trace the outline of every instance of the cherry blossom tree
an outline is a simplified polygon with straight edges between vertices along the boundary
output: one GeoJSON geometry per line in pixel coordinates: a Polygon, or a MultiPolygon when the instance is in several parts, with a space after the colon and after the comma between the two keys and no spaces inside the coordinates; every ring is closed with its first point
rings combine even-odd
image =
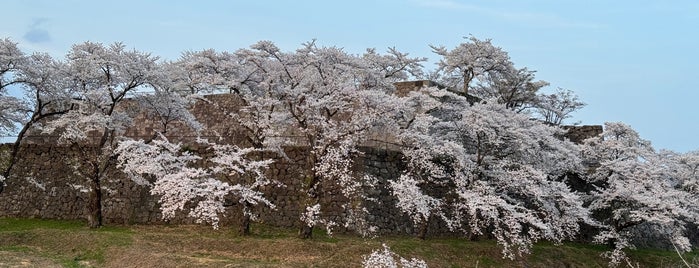
{"type": "Polygon", "coordinates": [[[380,54],[374,49],[368,49],[362,56],[361,60],[367,65],[369,69],[363,77],[364,81],[361,82],[365,88],[391,88],[395,82],[406,81],[412,78],[419,79],[424,76],[421,63],[427,60],[427,58],[411,58],[408,53],[401,52],[394,47],[388,49],[387,54],[380,54]]]}
{"type": "Polygon", "coordinates": [[[240,60],[235,53],[223,52],[219,52],[212,49],[198,51],[185,51],[178,61],[173,62],[168,66],[172,75],[174,84],[178,90],[183,91],[184,88],[189,93],[181,95],[198,94],[223,93],[240,93],[236,90],[240,84],[245,82],[246,75],[251,74],[245,72],[244,64],[240,60]]]}
{"type": "Polygon", "coordinates": [[[519,112],[533,109],[541,115],[542,119],[549,121],[554,124],[559,124],[573,112],[585,106],[572,92],[559,89],[556,93],[548,95],[540,92],[542,88],[547,87],[549,83],[542,80],[536,80],[535,71],[524,68],[517,68],[503,49],[492,44],[490,39],[481,40],[471,36],[466,41],[450,51],[443,47],[432,46],[433,51],[442,57],[437,64],[438,68],[432,76],[443,84],[454,89],[461,88],[463,94],[470,94],[482,99],[494,100],[505,105],[509,108],[519,112]]]}
{"type": "Polygon", "coordinates": [[[560,242],[577,234],[580,222],[590,220],[579,196],[571,192],[565,184],[557,179],[567,172],[580,170],[579,150],[575,144],[555,138],[562,130],[531,120],[527,116],[517,113],[494,101],[476,104],[471,107],[462,105],[468,101],[463,97],[439,89],[427,89],[426,94],[440,99],[442,104],[427,100],[422,102],[421,107],[429,107],[430,113],[416,118],[402,138],[407,147],[404,153],[408,159],[410,168],[398,181],[391,184],[399,200],[398,204],[400,209],[409,213],[418,222],[426,221],[430,214],[440,215],[452,230],[461,230],[470,235],[489,235],[495,238],[503,248],[503,255],[510,258],[528,252],[534,242],[543,239],[560,242]],[[451,186],[450,194],[435,197],[415,187],[429,184],[451,186]]]}
{"type": "Polygon", "coordinates": [[[283,52],[271,42],[263,41],[252,46],[251,50],[245,51],[245,62],[257,67],[256,74],[262,78],[257,80],[257,103],[244,108],[250,111],[267,111],[264,117],[275,123],[264,125],[265,133],[276,133],[276,137],[267,134],[264,144],[269,147],[300,146],[309,150],[304,165],[308,169],[301,181],[307,198],[303,201],[302,227],[299,236],[310,239],[314,225],[321,224],[331,226],[335,224],[322,216],[319,200],[324,193],[321,187],[324,183],[337,184],[342,193],[350,202],[348,209],[359,209],[362,194],[359,190],[370,178],[352,172],[353,159],[360,153],[357,148],[366,138],[368,133],[384,119],[383,114],[391,110],[386,103],[395,98],[385,94],[389,89],[385,80],[394,77],[407,75],[420,59],[408,59],[406,55],[393,50],[389,55],[381,56],[370,50],[364,57],[373,60],[367,61],[334,47],[319,47],[313,42],[307,43],[294,52],[283,52]],[[264,109],[252,108],[262,104],[264,109]]]}
{"type": "MultiPolygon", "coordinates": [[[[264,197],[256,188],[271,183],[266,177],[264,171],[272,160],[259,161],[249,160],[248,154],[257,152],[254,148],[242,149],[234,145],[223,145],[210,143],[205,140],[200,140],[201,146],[213,152],[213,157],[204,158],[190,151],[184,150],[180,143],[171,143],[162,134],[159,139],[155,139],[148,142],[141,140],[126,140],[121,142],[114,152],[118,155],[118,166],[127,174],[131,176],[134,180],[149,184],[143,176],[155,177],[151,193],[160,196],[160,204],[164,219],[172,219],[178,210],[185,210],[185,206],[191,205],[188,215],[200,222],[210,223],[215,228],[219,228],[220,214],[225,212],[225,199],[231,196],[237,198],[238,202],[253,205],[261,204],[274,208],[275,206],[264,197]],[[231,177],[254,176],[254,182],[249,185],[239,183],[233,185],[225,181],[234,181],[231,177]],[[203,160],[211,164],[202,164],[203,160]]],[[[243,211],[248,219],[253,214],[246,205],[243,211]]],[[[249,230],[249,226],[242,227],[249,230]]]]}
{"type": "MultiPolygon", "coordinates": [[[[316,169],[330,177],[344,178],[347,184],[343,189],[349,189],[351,180],[357,180],[350,175],[351,161],[347,160],[359,152],[340,143],[343,139],[347,141],[352,137],[355,126],[341,131],[348,132],[339,137],[323,137],[323,135],[338,135],[331,132],[325,133],[329,129],[341,127],[339,121],[351,119],[337,119],[347,114],[337,108],[346,109],[348,105],[363,107],[363,103],[351,103],[352,95],[343,92],[346,103],[340,102],[331,103],[336,96],[327,96],[329,90],[335,90],[339,83],[351,83],[373,77],[380,77],[379,83],[372,88],[386,87],[386,79],[397,76],[405,76],[408,71],[415,71],[415,65],[419,60],[410,58],[394,49],[389,57],[372,53],[374,61],[371,68],[362,65],[358,58],[346,54],[336,49],[320,49],[313,44],[309,44],[295,53],[282,53],[272,42],[262,41],[247,49],[240,50],[232,54],[208,50],[197,52],[188,52],[179,60],[169,65],[181,69],[175,72],[175,77],[183,77],[173,80],[175,84],[179,84],[178,88],[191,88],[191,93],[206,92],[230,92],[235,94],[243,104],[239,109],[227,110],[231,107],[218,107],[245,130],[243,133],[250,145],[259,150],[274,150],[283,154],[281,146],[307,146],[318,150],[311,150],[317,160],[311,160],[310,168],[322,161],[335,163],[316,169]],[[299,104],[293,102],[308,97],[317,97],[313,94],[325,94],[322,106],[298,109],[299,104]],[[346,74],[338,75],[333,64],[347,69],[346,74]],[[302,132],[318,128],[318,132],[312,135],[302,135],[302,132]],[[322,50],[329,52],[325,59],[314,54],[322,50]],[[294,135],[307,138],[300,143],[295,139],[286,138],[294,135]],[[317,86],[329,87],[325,91],[313,90],[317,86]],[[328,61],[331,67],[325,70],[324,61],[328,61]],[[301,95],[291,100],[290,93],[301,95]],[[325,114],[325,117],[315,117],[314,113],[325,114]],[[330,62],[335,56],[342,61],[330,62]],[[377,74],[379,69],[389,73],[377,74]],[[315,142],[320,139],[328,139],[327,141],[315,142]],[[298,91],[298,87],[304,87],[303,91],[298,91]],[[317,82],[319,78],[328,81],[317,82]],[[320,149],[317,144],[323,145],[320,149]]],[[[330,221],[319,218],[320,208],[317,202],[306,207],[306,212],[301,217],[307,223],[333,225],[330,221]]],[[[359,87],[365,88],[369,85],[365,83],[359,87]]],[[[355,88],[349,88],[344,91],[350,91],[355,88]]],[[[319,184],[311,180],[312,185],[319,184]]]]}
{"type": "Polygon", "coordinates": [[[302,180],[308,198],[304,203],[300,217],[304,226],[300,236],[310,238],[312,227],[318,224],[329,226],[336,224],[322,217],[319,200],[321,190],[319,188],[323,181],[339,184],[347,198],[356,200],[347,209],[356,209],[358,190],[362,177],[351,172],[352,158],[360,153],[355,147],[361,142],[362,138],[373,125],[372,121],[379,117],[376,109],[381,103],[377,101],[385,97],[384,91],[390,91],[393,86],[390,81],[413,75],[419,75],[419,64],[423,59],[409,57],[393,48],[384,56],[371,49],[361,57],[350,55],[336,48],[317,47],[313,41],[294,52],[283,52],[270,41],[261,41],[246,49],[239,50],[234,53],[223,53],[210,50],[188,53],[175,64],[184,68],[186,75],[197,79],[182,79],[187,83],[198,81],[192,88],[211,88],[235,94],[242,106],[232,111],[229,107],[217,107],[244,130],[242,134],[251,147],[265,151],[270,150],[284,156],[283,146],[299,146],[310,149],[309,157],[304,165],[309,169],[302,180]]]}
{"type": "MultiPolygon", "coordinates": [[[[265,77],[260,74],[267,72],[266,58],[260,57],[257,51],[249,49],[242,49],[234,53],[218,52],[214,50],[192,51],[186,53],[178,60],[168,66],[176,69],[169,78],[176,92],[185,93],[180,88],[190,88],[188,98],[195,99],[199,105],[206,105],[224,115],[230,124],[236,126],[237,130],[235,134],[244,137],[244,143],[240,146],[249,146],[257,152],[248,156],[261,162],[272,155],[265,152],[273,150],[279,153],[280,149],[266,142],[267,137],[280,135],[271,131],[271,126],[280,122],[273,117],[276,108],[282,105],[280,101],[273,96],[265,77]],[[224,105],[208,100],[204,94],[211,93],[227,93],[233,96],[239,105],[224,105]]],[[[251,211],[255,204],[241,200],[244,212],[241,218],[240,233],[245,235],[250,233],[250,224],[253,215],[251,211]]],[[[260,184],[255,176],[235,176],[235,182],[249,185],[252,191],[260,191],[259,187],[266,185],[260,184]]],[[[208,130],[207,135],[220,136],[209,138],[214,141],[225,140],[224,133],[217,133],[213,130],[208,130]]]]}
{"type": "Polygon", "coordinates": [[[26,105],[26,110],[23,118],[17,122],[21,127],[17,133],[17,137],[12,147],[9,164],[3,173],[5,177],[9,177],[12,169],[17,160],[21,146],[24,141],[26,134],[38,124],[48,118],[66,113],[71,107],[71,91],[66,87],[65,70],[66,65],[62,62],[55,60],[46,54],[40,53],[36,53],[26,57],[18,69],[16,76],[17,86],[23,92],[24,96],[22,100],[26,105]]]}
{"type": "Polygon", "coordinates": [[[696,206],[696,193],[690,193],[691,187],[685,188],[687,181],[691,186],[693,165],[691,155],[680,157],[673,153],[664,151],[658,152],[651,146],[650,142],[641,138],[637,132],[624,123],[605,123],[605,132],[598,137],[586,140],[584,154],[587,161],[599,165],[588,178],[589,182],[599,186],[591,194],[589,207],[593,212],[611,214],[600,220],[607,226],[595,239],[600,243],[611,243],[615,248],[607,255],[614,266],[627,259],[623,249],[635,247],[633,234],[630,230],[642,224],[665,237],[680,251],[690,251],[692,246],[686,234],[686,228],[689,223],[699,222],[699,210],[696,206]]]}
{"type": "Polygon", "coordinates": [[[0,39],[0,109],[0,135],[5,135],[15,130],[17,124],[24,118],[27,104],[15,96],[10,95],[8,91],[10,86],[20,83],[19,79],[15,76],[19,68],[26,59],[26,55],[17,47],[17,44],[8,39],[0,39]]]}
{"type": "MultiPolygon", "coordinates": [[[[8,39],[0,39],[0,135],[6,135],[15,131],[17,125],[25,118],[28,107],[27,103],[15,96],[9,95],[9,89],[12,85],[20,83],[16,76],[18,68],[26,58],[24,54],[17,46],[17,44],[8,39]]],[[[14,157],[13,155],[4,173],[0,175],[0,193],[4,188],[4,181],[9,175],[9,171],[14,162],[14,157]]]]}
{"type": "Polygon", "coordinates": [[[8,39],[0,40],[0,91],[0,135],[15,134],[16,138],[11,148],[7,165],[0,176],[4,178],[9,178],[13,167],[18,160],[19,153],[26,134],[35,124],[48,117],[64,113],[69,109],[67,105],[70,94],[65,89],[65,83],[63,78],[64,64],[55,60],[43,53],[35,53],[31,55],[26,55],[17,48],[17,44],[12,42],[8,39]],[[15,95],[7,95],[10,86],[16,89],[15,95]]]}
{"type": "MultiPolygon", "coordinates": [[[[358,88],[354,83],[354,76],[357,70],[355,59],[337,48],[318,47],[312,42],[306,44],[292,56],[295,62],[282,68],[295,68],[294,73],[299,75],[288,76],[292,82],[286,89],[283,100],[289,121],[302,137],[301,144],[310,149],[306,165],[310,170],[303,182],[307,197],[305,201],[307,209],[318,207],[323,191],[320,187],[323,181],[331,180],[342,188],[345,195],[357,194],[357,181],[351,173],[341,172],[338,167],[348,168],[354,155],[358,154],[356,147],[362,141],[363,135],[373,126],[379,115],[378,110],[369,105],[376,104],[376,92],[358,88]]],[[[318,217],[302,217],[303,225],[299,235],[303,238],[310,238],[318,217]]]]}
{"type": "Polygon", "coordinates": [[[556,125],[562,124],[564,120],[570,118],[572,113],[584,107],[586,104],[580,100],[578,96],[571,90],[567,89],[557,88],[555,92],[550,94],[539,94],[538,99],[534,104],[535,112],[538,116],[541,119],[548,123],[556,125]]]}
{"type": "Polygon", "coordinates": [[[73,164],[78,174],[85,179],[89,196],[86,210],[88,225],[92,228],[102,226],[102,182],[105,177],[105,171],[114,164],[115,157],[114,150],[124,131],[131,123],[132,114],[118,109],[119,105],[130,95],[147,86],[157,72],[157,58],[139,51],[128,51],[123,44],[118,43],[108,46],[97,43],[87,42],[73,46],[67,57],[67,73],[68,85],[73,95],[71,102],[74,108],[43,125],[43,133],[58,133],[60,142],[70,145],[81,152],[73,164]]]}
{"type": "MultiPolygon", "coordinates": [[[[268,136],[279,135],[270,131],[270,126],[276,122],[272,115],[276,107],[280,105],[279,101],[269,97],[265,90],[264,79],[258,74],[264,67],[255,62],[258,58],[254,51],[244,49],[235,53],[219,52],[213,50],[191,51],[186,53],[177,61],[169,64],[168,67],[173,69],[169,78],[174,92],[189,94],[186,98],[195,100],[201,105],[207,105],[224,115],[230,122],[241,130],[235,135],[243,135],[245,143],[243,146],[249,146],[256,152],[246,155],[253,161],[265,161],[265,154],[271,147],[266,145],[265,140],[268,136]],[[240,106],[222,105],[218,103],[209,101],[202,94],[220,92],[231,94],[236,100],[240,102],[240,106]],[[190,88],[189,92],[179,90],[179,88],[190,88]]],[[[246,173],[224,178],[223,182],[236,183],[249,186],[250,191],[259,192],[261,187],[268,183],[261,183],[261,177],[246,173]]],[[[240,200],[244,212],[240,220],[240,233],[245,235],[250,233],[250,222],[254,219],[252,209],[259,202],[248,202],[246,198],[240,200]]],[[[219,138],[211,137],[213,141],[223,140],[227,134],[210,131],[206,135],[219,135],[219,138]]],[[[229,144],[215,144],[209,141],[209,147],[234,146],[229,144]]],[[[167,105],[163,108],[169,108],[173,105],[167,105]]],[[[231,154],[237,151],[230,149],[231,154]]],[[[278,185],[277,181],[269,180],[278,185]]]]}
{"type": "Polygon", "coordinates": [[[461,88],[463,94],[470,94],[469,90],[473,81],[481,78],[486,74],[504,71],[512,65],[508,54],[503,49],[492,44],[490,39],[481,40],[473,36],[469,36],[466,42],[462,43],[450,51],[443,46],[431,46],[433,52],[442,57],[438,63],[437,75],[439,74],[441,82],[446,85],[455,88],[461,88]]]}
{"type": "Polygon", "coordinates": [[[452,142],[441,138],[434,127],[440,120],[454,120],[461,108],[454,107],[469,107],[467,99],[440,89],[432,88],[424,88],[419,91],[410,92],[404,101],[404,105],[400,109],[405,116],[402,121],[399,139],[404,146],[403,153],[407,162],[407,170],[397,180],[389,182],[392,193],[397,199],[397,205],[400,210],[408,214],[418,228],[418,238],[425,239],[429,223],[435,217],[445,217],[446,202],[439,197],[432,196],[423,189],[430,187],[443,187],[451,182],[451,166],[465,159],[456,159],[451,156],[464,155],[463,148],[452,142]]]}
{"type": "Polygon", "coordinates": [[[503,104],[508,108],[519,111],[534,107],[538,102],[538,94],[540,89],[549,85],[549,83],[544,81],[535,81],[535,72],[524,68],[518,69],[512,65],[508,65],[496,72],[490,72],[485,74],[474,89],[473,94],[484,99],[491,99],[503,104]]]}
{"type": "MultiPolygon", "coordinates": [[[[136,104],[145,115],[158,123],[152,137],[145,141],[127,139],[119,143],[115,152],[118,156],[118,166],[135,181],[150,186],[152,181],[151,193],[159,196],[164,219],[172,219],[177,211],[189,209],[189,216],[194,218],[199,222],[208,222],[218,229],[220,218],[225,211],[225,204],[231,197],[242,205],[242,214],[240,218],[240,233],[245,235],[250,233],[250,222],[256,218],[252,208],[260,204],[274,208],[273,204],[267,200],[259,190],[263,186],[276,182],[266,178],[264,171],[272,160],[257,160],[264,150],[254,142],[252,148],[242,148],[232,144],[220,144],[199,138],[194,142],[188,141],[187,146],[201,149],[195,150],[184,150],[181,143],[171,142],[167,137],[169,129],[187,127],[198,134],[207,127],[199,123],[189,110],[195,101],[201,105],[213,105],[220,109],[230,109],[207,100],[205,94],[220,92],[234,93],[240,97],[241,93],[238,89],[242,84],[237,83],[239,63],[232,54],[217,52],[211,49],[198,52],[187,52],[178,61],[164,63],[164,72],[151,84],[155,91],[135,95],[136,104]]],[[[223,110],[233,122],[239,115],[239,110],[223,110]]],[[[221,139],[211,137],[216,141],[221,139]]]]}
{"type": "Polygon", "coordinates": [[[674,167],[676,171],[675,177],[677,184],[681,185],[682,189],[695,195],[699,194],[699,151],[692,151],[682,154],[672,154],[673,158],[665,158],[672,164],[671,167],[674,167]]]}

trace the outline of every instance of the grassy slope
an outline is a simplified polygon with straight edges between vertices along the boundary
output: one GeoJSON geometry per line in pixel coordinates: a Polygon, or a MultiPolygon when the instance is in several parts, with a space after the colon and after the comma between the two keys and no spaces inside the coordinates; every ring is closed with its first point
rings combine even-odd
{"type": "MultiPolygon", "coordinates": [[[[92,231],[79,222],[29,219],[7,219],[0,219],[0,267],[208,267],[359,267],[361,262],[361,256],[381,247],[385,243],[402,256],[422,258],[432,267],[605,267],[607,262],[599,257],[605,247],[575,244],[556,245],[541,243],[534,247],[533,254],[521,260],[511,261],[501,259],[499,247],[492,241],[469,242],[458,239],[428,239],[423,241],[407,237],[384,237],[373,239],[365,239],[349,236],[328,237],[320,232],[314,240],[307,241],[296,239],[294,230],[260,226],[253,226],[253,236],[241,237],[228,230],[214,230],[205,226],[129,226],[107,227],[92,231]]],[[[642,267],[681,267],[679,259],[674,252],[644,250],[632,253],[634,260],[642,267]]],[[[696,251],[685,256],[689,261],[699,260],[699,255],[696,251]]]]}

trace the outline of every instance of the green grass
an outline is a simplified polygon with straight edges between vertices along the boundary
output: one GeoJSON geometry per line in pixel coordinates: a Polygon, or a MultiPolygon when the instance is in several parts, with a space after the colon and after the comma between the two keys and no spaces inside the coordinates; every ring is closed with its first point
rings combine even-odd
{"type": "MultiPolygon", "coordinates": [[[[651,263],[656,264],[660,267],[687,267],[678,264],[682,262],[675,251],[661,251],[650,249],[639,249],[637,250],[630,251],[628,255],[635,260],[642,260],[647,263],[651,263]]],[[[695,250],[691,252],[683,254],[683,258],[693,267],[699,267],[699,251],[695,250]]]]}
{"type": "MultiPolygon", "coordinates": [[[[109,227],[92,230],[86,227],[84,223],[77,221],[28,219],[2,218],[0,222],[0,251],[15,252],[38,259],[46,259],[66,267],[99,266],[105,264],[105,250],[116,247],[126,247],[130,245],[132,231],[124,227],[109,227]]],[[[0,260],[0,266],[7,265],[0,260]]]]}
{"type": "MultiPolygon", "coordinates": [[[[359,267],[363,256],[379,248],[385,243],[395,252],[406,258],[422,258],[432,267],[607,267],[607,262],[599,256],[607,249],[601,246],[571,243],[560,245],[545,242],[537,244],[533,249],[531,255],[511,261],[501,257],[501,248],[493,241],[467,241],[455,238],[430,238],[423,240],[410,237],[393,236],[365,239],[348,235],[327,236],[323,230],[315,230],[313,240],[301,240],[297,238],[297,230],[263,225],[253,225],[251,236],[238,236],[234,228],[217,230],[204,226],[135,225],[129,226],[110,226],[97,229],[87,229],[81,221],[0,218],[0,267],[207,267],[359,267]]],[[[673,251],[638,250],[629,252],[633,262],[642,267],[682,267],[681,261],[673,251]]],[[[696,251],[683,256],[692,264],[698,264],[699,255],[696,251]]]]}

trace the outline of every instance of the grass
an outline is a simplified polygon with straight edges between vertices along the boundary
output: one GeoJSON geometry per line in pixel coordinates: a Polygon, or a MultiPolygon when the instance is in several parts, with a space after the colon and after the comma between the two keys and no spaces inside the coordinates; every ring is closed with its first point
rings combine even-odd
{"type": "MultiPolygon", "coordinates": [[[[245,237],[238,236],[233,229],[214,230],[206,226],[133,225],[129,226],[112,226],[95,229],[85,228],[83,222],[52,220],[0,218],[0,267],[361,267],[362,256],[386,244],[395,252],[406,258],[422,258],[432,267],[606,267],[606,261],[600,257],[605,247],[570,243],[562,245],[539,243],[527,257],[513,261],[502,259],[499,246],[492,241],[466,241],[454,238],[432,238],[423,241],[415,238],[395,236],[366,239],[345,235],[329,237],[321,231],[314,233],[315,238],[311,240],[296,239],[296,230],[262,225],[253,226],[253,235],[245,237]]],[[[639,250],[631,252],[633,262],[642,267],[681,267],[681,261],[673,251],[639,250]]],[[[684,256],[690,262],[699,259],[699,253],[693,252],[684,256]]]]}
{"type": "Polygon", "coordinates": [[[132,230],[122,227],[109,227],[93,230],[86,228],[84,223],[76,221],[45,220],[4,218],[0,220],[0,252],[4,252],[5,258],[0,258],[0,266],[23,266],[18,263],[2,263],[10,255],[17,259],[23,260],[27,259],[31,261],[41,260],[41,262],[52,263],[54,267],[58,264],[64,267],[100,266],[106,263],[106,251],[111,248],[122,247],[128,247],[131,243],[132,230]]]}

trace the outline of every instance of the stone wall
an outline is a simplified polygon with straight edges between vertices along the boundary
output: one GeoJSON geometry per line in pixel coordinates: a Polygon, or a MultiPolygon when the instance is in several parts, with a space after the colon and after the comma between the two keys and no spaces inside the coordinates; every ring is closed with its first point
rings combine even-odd
{"type": "Polygon", "coordinates": [[[563,136],[571,141],[578,144],[582,143],[585,139],[595,137],[603,133],[603,127],[600,125],[584,125],[580,126],[561,126],[568,132],[563,136]]]}
{"type": "MultiPolygon", "coordinates": [[[[7,186],[0,195],[0,216],[64,219],[85,219],[87,196],[85,183],[74,167],[77,151],[69,147],[56,145],[52,136],[35,133],[22,148],[19,162],[13,170],[13,176],[6,181],[7,186]]],[[[362,153],[356,160],[355,171],[359,174],[368,174],[377,178],[376,184],[363,190],[372,201],[362,202],[369,212],[362,216],[370,225],[378,227],[378,234],[414,234],[418,231],[409,217],[396,209],[396,199],[388,189],[388,182],[397,178],[405,168],[399,145],[391,133],[370,133],[370,138],[360,149],[362,153]]],[[[112,168],[107,173],[103,186],[103,215],[105,224],[137,224],[194,223],[193,219],[186,217],[187,211],[179,212],[176,217],[167,222],[162,219],[157,196],[151,195],[147,186],[138,185],[120,171],[112,168]]],[[[304,171],[310,169],[303,164],[308,152],[300,147],[290,147],[285,150],[289,159],[276,157],[268,172],[268,177],[279,181],[281,186],[269,185],[261,189],[264,194],[278,208],[257,207],[254,211],[258,216],[260,222],[276,226],[291,227],[300,225],[299,216],[304,208],[302,201],[305,194],[302,185],[304,171]]],[[[208,95],[195,104],[192,112],[205,129],[201,136],[214,139],[218,142],[247,145],[238,125],[227,114],[238,110],[241,103],[233,94],[208,95]]],[[[349,201],[342,198],[338,187],[327,184],[322,186],[321,210],[325,217],[340,223],[350,211],[342,206],[349,201]]],[[[134,109],[137,124],[126,131],[125,136],[137,139],[149,139],[161,128],[158,121],[144,113],[140,113],[133,102],[127,102],[121,109],[134,109]]],[[[584,139],[602,134],[602,126],[565,126],[567,133],[565,137],[574,142],[581,143],[584,139]]],[[[197,133],[182,125],[174,124],[169,126],[167,135],[171,141],[193,142],[197,133]]],[[[639,245],[653,247],[668,247],[668,243],[641,227],[636,233],[639,245]]],[[[227,205],[228,211],[221,221],[222,226],[236,225],[243,209],[233,199],[227,205]]],[[[431,219],[428,235],[453,235],[440,219],[431,219]]],[[[410,82],[397,89],[408,91],[424,84],[410,82]]],[[[0,145],[0,167],[3,162],[3,153],[9,150],[10,144],[0,145]]],[[[593,231],[581,235],[581,239],[589,240],[593,231]]],[[[693,243],[698,243],[699,238],[695,232],[692,237],[693,243]]],[[[426,189],[432,194],[440,189],[426,189]]],[[[340,226],[336,231],[346,231],[340,226]]]]}
{"type": "MultiPolygon", "coordinates": [[[[30,144],[24,147],[21,152],[22,161],[16,164],[12,177],[6,181],[6,187],[0,195],[0,216],[61,219],[84,219],[86,214],[85,208],[88,197],[79,174],[72,167],[71,161],[77,152],[68,147],[62,146],[30,144]]],[[[387,188],[387,181],[396,178],[402,169],[402,157],[399,152],[363,146],[361,155],[356,159],[356,172],[365,172],[376,177],[379,184],[363,190],[378,202],[365,202],[370,212],[365,218],[370,224],[378,227],[381,233],[413,233],[413,228],[410,219],[394,209],[396,201],[387,188]]],[[[308,151],[301,148],[287,148],[286,153],[290,160],[278,157],[268,170],[268,176],[280,182],[282,186],[268,185],[261,189],[267,198],[278,207],[273,210],[262,206],[256,209],[260,221],[270,225],[289,227],[299,225],[298,219],[303,207],[301,202],[305,193],[301,184],[305,167],[296,163],[304,163],[308,151]]],[[[121,172],[113,168],[107,171],[106,179],[103,183],[103,215],[105,224],[164,224],[157,200],[157,196],[150,195],[148,186],[138,185],[121,172]]],[[[348,211],[341,206],[348,201],[342,198],[338,187],[327,184],[322,186],[321,210],[326,217],[339,223],[348,211]]],[[[232,200],[228,205],[228,212],[221,222],[223,226],[236,224],[241,212],[241,207],[232,200]]],[[[186,217],[187,212],[182,212],[168,223],[194,223],[191,218],[186,217]]],[[[8,149],[9,145],[3,145],[3,150],[8,149]]]]}
{"type": "Polygon", "coordinates": [[[395,94],[401,97],[407,96],[409,92],[418,90],[425,87],[434,87],[452,92],[452,93],[466,97],[467,101],[472,104],[482,101],[477,97],[462,91],[449,87],[443,85],[433,81],[429,80],[416,80],[414,81],[409,81],[399,82],[393,83],[396,89],[395,94]]]}
{"type": "MultiPolygon", "coordinates": [[[[87,196],[80,185],[84,184],[70,162],[77,152],[69,147],[31,144],[22,149],[22,161],[15,166],[14,176],[6,181],[7,186],[0,195],[0,217],[46,218],[55,219],[84,219],[87,196]]],[[[392,196],[388,188],[388,181],[398,178],[405,167],[401,152],[375,147],[361,147],[362,154],[356,159],[356,172],[372,175],[377,178],[377,184],[364,189],[366,195],[375,201],[365,201],[364,205],[370,212],[363,217],[369,224],[378,227],[378,234],[416,234],[417,230],[408,216],[395,210],[396,198],[392,196]]],[[[105,224],[167,224],[194,223],[193,219],[186,217],[187,211],[179,212],[175,218],[167,222],[162,220],[157,197],[150,194],[147,186],[137,185],[120,171],[112,169],[108,171],[104,185],[103,211],[105,224]]],[[[301,183],[303,171],[307,168],[296,163],[303,163],[308,151],[301,148],[287,148],[286,153],[291,161],[277,157],[268,171],[268,176],[281,182],[282,186],[269,185],[261,189],[265,196],[278,207],[273,210],[262,206],[255,209],[260,222],[274,226],[299,227],[298,219],[303,207],[301,203],[304,193],[301,183]]],[[[320,187],[324,195],[321,199],[322,212],[326,217],[338,222],[349,212],[341,206],[348,200],[342,199],[337,187],[327,184],[320,187]]],[[[645,247],[672,249],[672,245],[664,238],[642,226],[633,230],[636,244],[645,247]]],[[[228,210],[221,222],[222,226],[236,225],[241,213],[241,207],[232,200],[228,204],[228,210]]],[[[440,219],[431,219],[428,236],[459,235],[450,232],[440,219]]],[[[597,231],[588,227],[580,237],[581,241],[589,242],[597,231]]],[[[691,232],[690,239],[695,245],[699,243],[699,232],[691,232]]],[[[10,144],[0,145],[0,152],[8,150],[10,144]]],[[[337,231],[346,231],[341,226],[337,231]]]]}
{"type": "MultiPolygon", "coordinates": [[[[0,216],[48,218],[57,219],[83,219],[87,200],[86,190],[84,181],[73,167],[72,159],[76,159],[75,155],[77,151],[65,146],[29,144],[21,149],[21,161],[16,164],[13,170],[13,174],[6,182],[6,186],[0,197],[0,216]]],[[[147,189],[137,185],[127,178],[120,172],[109,170],[104,183],[104,212],[107,223],[141,223],[157,221],[160,217],[157,207],[156,199],[150,196],[147,189]]]]}
{"type": "Polygon", "coordinates": [[[409,92],[418,90],[424,87],[437,87],[441,89],[447,88],[446,87],[437,83],[433,81],[427,80],[418,80],[414,81],[410,81],[398,82],[394,83],[396,90],[395,95],[402,97],[407,96],[409,92]]]}
{"type": "MultiPolygon", "coordinates": [[[[0,195],[0,216],[29,217],[63,219],[84,219],[87,198],[83,181],[75,168],[76,150],[55,144],[55,137],[34,132],[21,152],[21,161],[15,166],[12,177],[6,181],[7,186],[0,195]]],[[[356,159],[356,172],[376,176],[377,184],[364,190],[373,201],[363,203],[370,211],[364,218],[371,224],[378,227],[381,234],[413,234],[415,230],[410,218],[395,209],[396,200],[388,189],[388,181],[398,178],[404,168],[400,147],[390,133],[370,133],[370,139],[361,148],[363,154],[356,159]]],[[[303,148],[292,147],[285,149],[290,160],[278,157],[269,170],[268,176],[281,182],[283,186],[266,186],[262,190],[267,198],[278,207],[275,211],[264,207],[256,209],[261,222],[278,226],[297,226],[299,216],[303,208],[301,203],[304,193],[301,185],[304,171],[310,169],[299,164],[304,162],[307,153],[303,148]]],[[[136,184],[121,172],[113,168],[108,171],[104,182],[103,213],[105,224],[131,224],[135,223],[156,224],[165,223],[159,210],[158,197],[150,195],[148,187],[136,184]]],[[[201,136],[225,143],[248,145],[240,131],[241,127],[231,120],[228,113],[237,111],[241,105],[241,101],[231,94],[207,95],[196,102],[192,111],[197,120],[206,127],[201,136]]],[[[129,110],[135,114],[136,125],[126,130],[125,136],[137,139],[149,139],[163,127],[152,117],[139,111],[134,102],[126,102],[120,109],[129,110]]],[[[321,185],[324,196],[321,200],[321,209],[324,215],[337,221],[349,212],[341,206],[348,201],[342,199],[337,187],[330,185],[321,185]]],[[[171,141],[192,142],[197,135],[194,131],[180,124],[173,124],[168,127],[167,136],[171,141]]],[[[568,137],[574,141],[579,141],[584,137],[601,133],[601,126],[570,127],[568,137]]],[[[222,219],[222,225],[233,224],[240,216],[241,208],[231,199],[227,216],[222,219]]],[[[430,223],[429,231],[432,235],[449,233],[441,220],[435,220],[430,223]]],[[[414,90],[417,86],[433,85],[423,81],[409,82],[402,86],[397,85],[398,90],[414,90]]],[[[169,222],[174,223],[193,223],[192,219],[186,217],[187,212],[183,212],[169,222]]],[[[293,133],[285,138],[294,138],[293,133]]]]}

